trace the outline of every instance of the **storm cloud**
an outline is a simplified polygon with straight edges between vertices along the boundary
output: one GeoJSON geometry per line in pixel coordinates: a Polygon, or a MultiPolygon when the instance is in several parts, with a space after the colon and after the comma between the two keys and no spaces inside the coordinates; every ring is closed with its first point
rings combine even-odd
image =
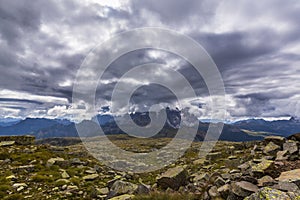
{"type": "MultiPolygon", "coordinates": [[[[267,0],[259,3],[248,0],[238,2],[231,0],[227,1],[195,0],[181,1],[167,0],[163,1],[153,0],[97,1],[93,0],[80,1],[76,0],[50,0],[46,1],[38,0],[33,3],[22,0],[8,1],[0,0],[0,117],[62,117],[80,116],[86,106],[72,107],[72,90],[77,72],[88,53],[97,46],[114,35],[134,28],[149,27],[158,27],[175,30],[190,37],[203,46],[218,66],[224,81],[227,97],[226,101],[228,120],[253,117],[272,118],[295,116],[300,117],[300,36],[300,27],[299,23],[300,13],[300,2],[295,0],[284,2],[277,0],[267,0]]],[[[192,65],[178,55],[160,50],[146,49],[126,54],[113,62],[99,82],[97,89],[97,105],[99,109],[109,106],[111,94],[119,78],[127,71],[135,66],[155,62],[182,73],[190,83],[199,97],[197,100],[187,100],[185,105],[199,118],[209,118],[209,95],[203,78],[195,72],[192,65]]],[[[137,90],[131,100],[139,108],[147,109],[153,104],[176,105],[176,97],[165,88],[154,85],[148,85],[137,90]]],[[[177,80],[166,76],[170,80],[170,84],[178,84],[177,80]]]]}

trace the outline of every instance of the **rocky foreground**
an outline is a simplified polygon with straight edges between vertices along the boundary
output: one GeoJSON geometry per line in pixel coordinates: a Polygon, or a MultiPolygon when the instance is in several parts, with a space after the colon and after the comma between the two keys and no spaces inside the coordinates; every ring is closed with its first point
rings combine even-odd
{"type": "MultiPolygon", "coordinates": [[[[137,174],[126,172],[117,171],[105,166],[91,156],[89,154],[81,143],[69,146],[53,146],[49,144],[23,144],[13,141],[0,141],[0,199],[111,199],[115,200],[136,199],[188,199],[239,200],[280,199],[287,200],[300,199],[300,146],[299,137],[295,136],[289,139],[274,137],[266,137],[264,141],[239,143],[229,142],[218,142],[213,151],[204,158],[199,159],[199,148],[202,143],[196,141],[177,162],[163,169],[154,172],[137,174]]],[[[109,138],[117,145],[125,150],[137,152],[145,152],[160,148],[168,143],[171,139],[134,139],[123,136],[113,136],[109,138]]]]}

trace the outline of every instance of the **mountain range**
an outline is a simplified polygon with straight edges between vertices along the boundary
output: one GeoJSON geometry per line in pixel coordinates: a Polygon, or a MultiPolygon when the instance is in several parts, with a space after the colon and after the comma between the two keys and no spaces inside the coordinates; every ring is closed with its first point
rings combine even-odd
{"type": "MultiPolygon", "coordinates": [[[[85,120],[77,124],[68,120],[64,119],[27,118],[23,120],[0,120],[0,135],[34,135],[37,139],[59,137],[78,137],[78,133],[76,127],[81,129],[82,136],[97,136],[99,128],[97,121],[98,121],[103,131],[106,135],[113,134],[125,134],[118,126],[113,116],[107,114],[95,116],[92,120],[85,120]]],[[[286,137],[295,133],[300,132],[300,121],[294,118],[289,119],[291,120],[266,121],[262,119],[252,119],[240,121],[230,124],[224,124],[224,127],[219,139],[229,141],[244,141],[261,140],[264,136],[271,135],[278,135],[286,137]]],[[[155,137],[174,137],[181,125],[181,112],[178,110],[172,110],[167,107],[167,119],[163,127],[155,137]]],[[[147,126],[151,121],[148,112],[142,113],[134,113],[128,114],[135,123],[140,126],[147,126]]],[[[196,141],[201,141],[205,138],[206,132],[209,126],[209,123],[199,121],[199,124],[197,134],[195,138],[196,141]]],[[[126,121],[121,122],[126,125],[126,121]]]]}

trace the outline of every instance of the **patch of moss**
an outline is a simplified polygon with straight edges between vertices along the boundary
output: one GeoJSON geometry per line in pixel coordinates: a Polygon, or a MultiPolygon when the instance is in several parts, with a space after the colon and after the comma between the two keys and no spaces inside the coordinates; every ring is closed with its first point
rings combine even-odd
{"type": "Polygon", "coordinates": [[[3,198],[3,200],[23,200],[24,198],[24,196],[20,194],[13,194],[9,195],[3,198]]]}
{"type": "Polygon", "coordinates": [[[199,199],[199,196],[189,194],[171,193],[153,192],[148,195],[138,195],[133,198],[133,200],[184,200],[194,200],[199,199]]]}
{"type": "Polygon", "coordinates": [[[49,183],[54,181],[53,178],[48,176],[42,175],[36,174],[38,175],[33,176],[31,180],[33,181],[31,182],[44,183],[49,183]]]}

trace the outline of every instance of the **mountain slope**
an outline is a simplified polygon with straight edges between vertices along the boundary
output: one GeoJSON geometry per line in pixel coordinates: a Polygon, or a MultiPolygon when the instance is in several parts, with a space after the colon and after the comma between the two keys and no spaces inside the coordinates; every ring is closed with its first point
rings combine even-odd
{"type": "Polygon", "coordinates": [[[261,132],[266,132],[273,135],[277,135],[286,137],[295,133],[300,132],[300,122],[294,118],[293,117],[289,120],[284,120],[270,121],[266,121],[262,119],[251,119],[247,120],[239,121],[233,124],[235,126],[241,129],[244,129],[252,131],[261,132]]]}

